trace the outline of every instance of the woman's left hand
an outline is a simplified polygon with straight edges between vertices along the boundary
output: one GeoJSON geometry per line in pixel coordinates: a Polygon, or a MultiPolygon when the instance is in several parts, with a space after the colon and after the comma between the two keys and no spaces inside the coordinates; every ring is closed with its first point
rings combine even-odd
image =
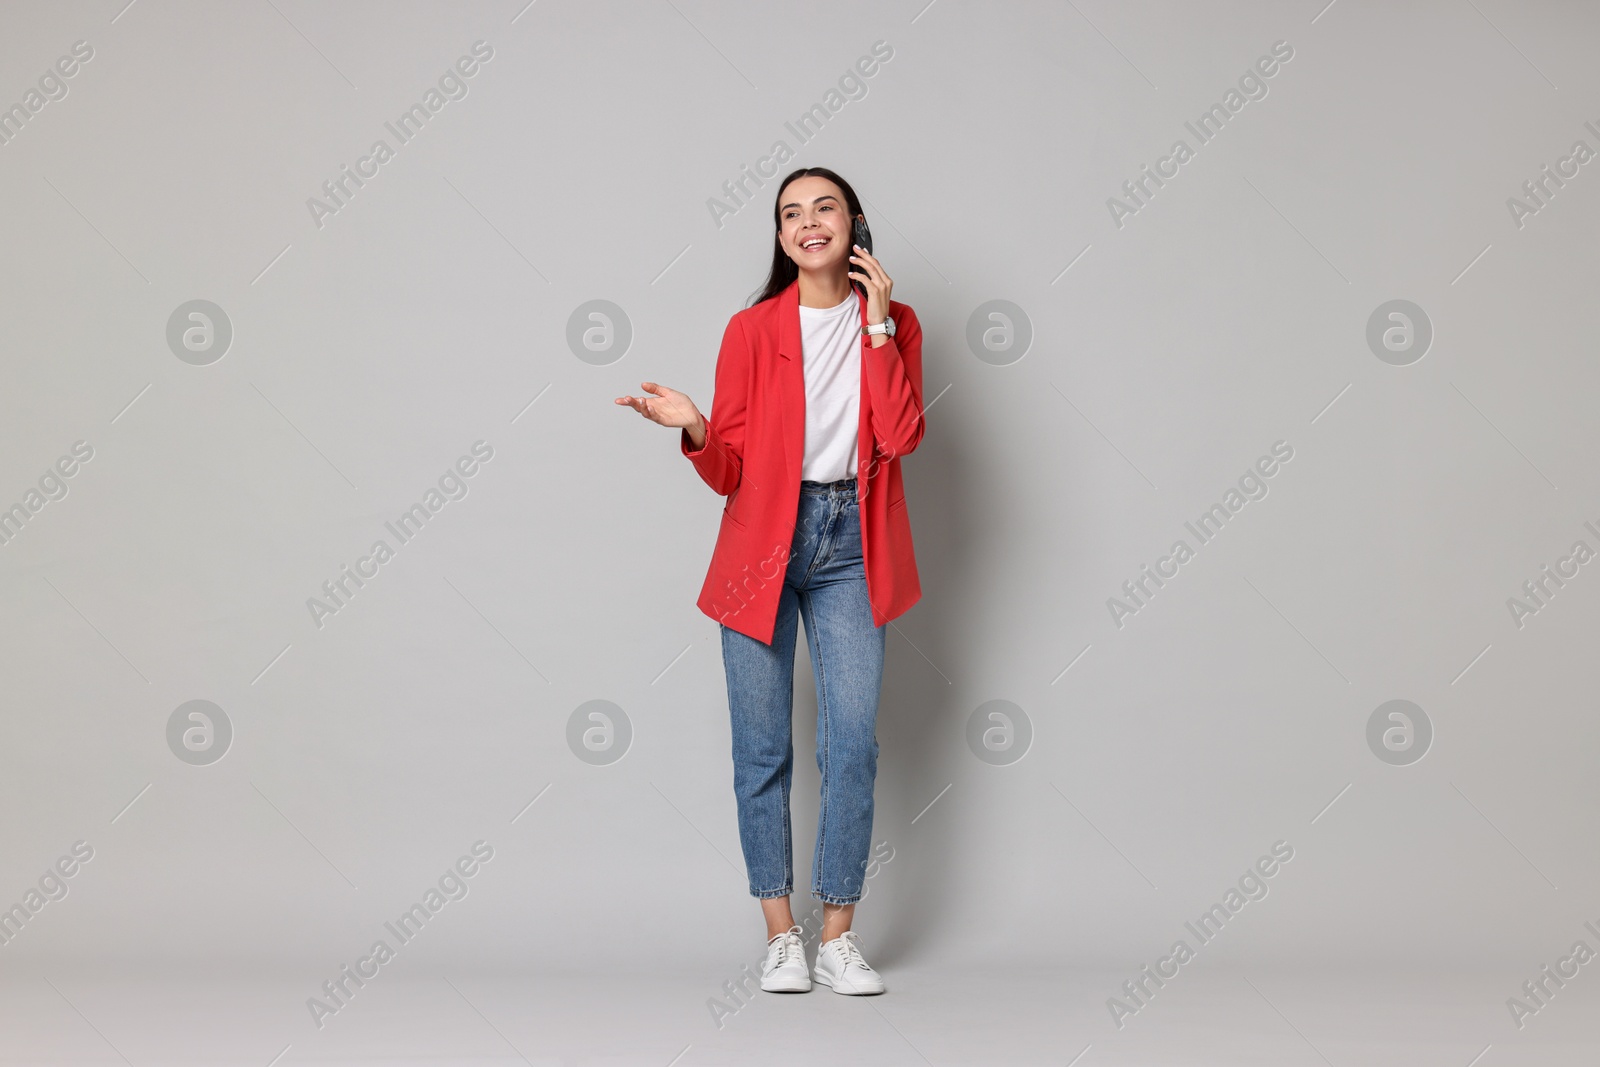
{"type": "Polygon", "coordinates": [[[888,314],[893,282],[873,255],[857,245],[852,245],[854,253],[850,259],[857,269],[846,274],[850,278],[860,281],[867,290],[867,324],[874,325],[884,322],[888,314]]]}

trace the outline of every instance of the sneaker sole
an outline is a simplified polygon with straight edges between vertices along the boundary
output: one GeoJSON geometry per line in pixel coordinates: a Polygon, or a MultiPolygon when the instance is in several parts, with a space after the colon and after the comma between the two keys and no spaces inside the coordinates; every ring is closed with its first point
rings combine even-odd
{"type": "Polygon", "coordinates": [[[778,981],[770,985],[764,979],[761,985],[761,989],[768,992],[791,993],[809,992],[813,986],[809,979],[791,979],[778,981]]]}
{"type": "Polygon", "coordinates": [[[831,989],[835,993],[845,995],[882,995],[887,988],[866,989],[854,988],[842,988],[836,985],[822,972],[818,972],[815,978],[816,982],[831,989]]]}

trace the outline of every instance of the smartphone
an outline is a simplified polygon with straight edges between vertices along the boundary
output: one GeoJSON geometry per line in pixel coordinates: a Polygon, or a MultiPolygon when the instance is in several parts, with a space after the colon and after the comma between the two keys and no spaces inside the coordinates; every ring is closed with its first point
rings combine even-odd
{"type": "MultiPolygon", "coordinates": [[[[863,218],[857,217],[853,225],[853,243],[859,245],[870,253],[872,249],[872,240],[870,230],[863,218]]],[[[858,279],[851,279],[852,283],[864,298],[866,295],[864,285],[858,279]]],[[[861,264],[851,264],[851,269],[858,273],[866,273],[861,264]]]]}

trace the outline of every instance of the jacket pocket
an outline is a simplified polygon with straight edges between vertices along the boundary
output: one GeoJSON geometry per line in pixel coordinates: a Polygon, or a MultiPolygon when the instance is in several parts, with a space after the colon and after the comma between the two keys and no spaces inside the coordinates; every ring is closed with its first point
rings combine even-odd
{"type": "Polygon", "coordinates": [[[742,531],[747,527],[735,516],[735,502],[739,494],[737,489],[725,507],[723,512],[723,516],[730,525],[742,531]]]}

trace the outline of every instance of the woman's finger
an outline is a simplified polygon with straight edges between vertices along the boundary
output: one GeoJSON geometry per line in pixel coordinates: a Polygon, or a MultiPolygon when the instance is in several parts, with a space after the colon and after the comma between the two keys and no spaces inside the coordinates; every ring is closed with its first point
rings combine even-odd
{"type": "Polygon", "coordinates": [[[892,285],[892,280],[887,274],[881,263],[872,253],[863,251],[864,257],[886,285],[892,285]]]}
{"type": "Polygon", "coordinates": [[[869,291],[869,295],[876,295],[883,291],[884,287],[882,282],[878,279],[863,273],[850,272],[848,276],[862,281],[869,291]]]}
{"type": "Polygon", "coordinates": [[[857,267],[870,277],[874,288],[884,290],[886,296],[888,286],[892,283],[879,263],[874,260],[858,259],[857,267]]]}
{"type": "Polygon", "coordinates": [[[856,256],[863,266],[863,269],[867,269],[875,273],[882,273],[881,265],[875,256],[860,246],[855,246],[856,256]]]}

